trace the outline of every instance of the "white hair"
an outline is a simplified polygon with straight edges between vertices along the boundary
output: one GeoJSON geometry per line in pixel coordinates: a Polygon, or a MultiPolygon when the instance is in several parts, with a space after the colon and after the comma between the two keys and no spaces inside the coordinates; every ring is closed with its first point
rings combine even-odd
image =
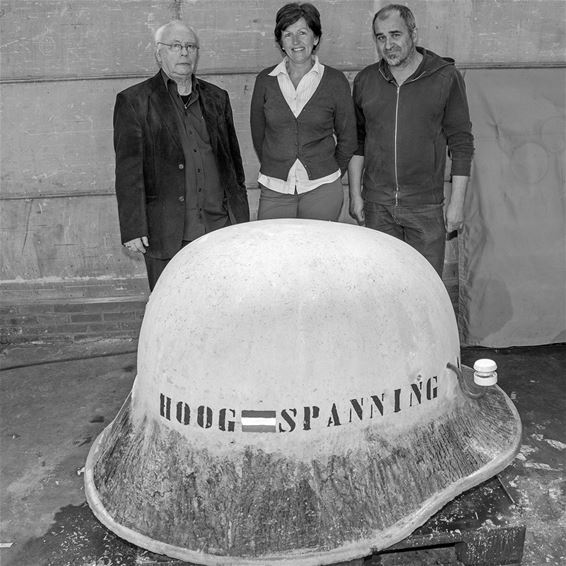
{"type": "Polygon", "coordinates": [[[156,45],[160,42],[163,37],[168,30],[175,27],[182,27],[187,29],[192,32],[195,37],[197,45],[200,45],[200,41],[198,35],[193,27],[185,24],[180,20],[173,20],[158,28],[154,34],[154,41],[156,45]]]}

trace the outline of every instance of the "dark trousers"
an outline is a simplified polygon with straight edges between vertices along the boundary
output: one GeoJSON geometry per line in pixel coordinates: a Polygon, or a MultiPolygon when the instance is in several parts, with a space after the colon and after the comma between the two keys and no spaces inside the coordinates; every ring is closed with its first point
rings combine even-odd
{"type": "Polygon", "coordinates": [[[415,207],[386,206],[364,200],[365,226],[386,233],[404,241],[422,254],[431,264],[441,278],[443,270],[445,253],[446,232],[444,221],[443,205],[423,205],[415,207]]]}
{"type": "MultiPolygon", "coordinates": [[[[161,274],[169,262],[171,258],[166,259],[162,259],[149,256],[147,252],[144,256],[148,278],[149,287],[152,292],[156,283],[161,274]]],[[[191,242],[183,239],[181,248],[182,248],[191,242]]]]}
{"type": "Polygon", "coordinates": [[[338,179],[330,183],[325,184],[305,193],[285,194],[268,189],[260,184],[261,190],[258,212],[258,220],[285,218],[295,218],[321,220],[338,221],[342,207],[344,195],[341,180],[338,179]]]}

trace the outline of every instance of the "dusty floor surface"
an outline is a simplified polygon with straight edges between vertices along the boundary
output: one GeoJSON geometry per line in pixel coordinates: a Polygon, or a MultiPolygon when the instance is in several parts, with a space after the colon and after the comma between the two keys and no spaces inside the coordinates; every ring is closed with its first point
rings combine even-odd
{"type": "MultiPolygon", "coordinates": [[[[5,348],[0,355],[1,418],[0,507],[0,564],[6,566],[120,566],[182,563],[143,550],[119,539],[96,520],[85,503],[83,484],[83,468],[88,451],[94,439],[113,418],[130,390],[135,376],[136,344],[131,341],[104,341],[79,344],[40,344],[5,348]]],[[[493,350],[468,348],[462,351],[463,364],[472,365],[476,358],[489,357],[497,361],[501,386],[516,404],[524,426],[521,451],[515,461],[499,476],[509,494],[508,513],[513,513],[516,521],[527,526],[522,565],[527,566],[566,565],[566,345],[542,347],[493,350]]],[[[404,565],[460,564],[452,547],[368,557],[364,564],[404,565]]]]}

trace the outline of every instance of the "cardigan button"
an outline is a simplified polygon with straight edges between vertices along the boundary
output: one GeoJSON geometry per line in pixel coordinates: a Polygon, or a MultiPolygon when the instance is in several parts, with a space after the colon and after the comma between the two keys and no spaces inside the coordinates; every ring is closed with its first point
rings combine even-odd
{"type": "Polygon", "coordinates": [[[179,198],[178,196],[178,200],[181,202],[184,202],[185,201],[185,197],[184,196],[180,196],[179,198]]]}
{"type": "Polygon", "coordinates": [[[178,166],[179,169],[182,170],[184,169],[184,164],[182,163],[181,162],[178,166]]]}

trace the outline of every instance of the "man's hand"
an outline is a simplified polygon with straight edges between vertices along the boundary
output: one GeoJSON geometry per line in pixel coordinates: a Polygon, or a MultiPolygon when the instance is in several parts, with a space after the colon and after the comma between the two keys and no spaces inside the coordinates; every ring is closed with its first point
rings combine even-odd
{"type": "Polygon", "coordinates": [[[463,207],[456,206],[451,201],[447,206],[445,210],[445,222],[446,232],[450,233],[454,231],[462,229],[464,220],[463,207]]]}
{"type": "Polygon", "coordinates": [[[349,211],[350,215],[356,220],[359,225],[364,225],[365,223],[364,205],[362,197],[359,195],[354,195],[350,195],[349,211]]]}
{"type": "Polygon", "coordinates": [[[359,225],[365,225],[365,218],[363,200],[362,196],[361,183],[364,166],[364,156],[354,155],[351,159],[348,166],[349,196],[349,214],[355,219],[359,225]]]}
{"type": "Polygon", "coordinates": [[[464,222],[464,205],[466,190],[468,182],[468,176],[452,176],[452,189],[450,199],[445,205],[444,215],[446,232],[449,234],[454,231],[462,229],[464,222]]]}
{"type": "Polygon", "coordinates": [[[146,253],[146,249],[149,245],[148,236],[143,236],[140,238],[136,238],[125,243],[124,245],[128,251],[143,253],[146,253]]]}

